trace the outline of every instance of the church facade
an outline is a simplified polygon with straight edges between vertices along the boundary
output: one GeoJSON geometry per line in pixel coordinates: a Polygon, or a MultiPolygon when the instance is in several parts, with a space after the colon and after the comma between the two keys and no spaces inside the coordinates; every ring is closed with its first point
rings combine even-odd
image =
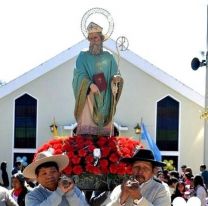
{"type": "MultiPolygon", "coordinates": [[[[120,136],[129,136],[137,139],[141,138],[141,134],[136,134],[134,129],[137,123],[144,123],[149,133],[158,146],[160,150],[164,160],[173,160],[173,164],[178,168],[183,164],[190,166],[196,174],[199,172],[199,165],[203,163],[204,139],[204,123],[200,116],[200,111],[202,111],[204,106],[204,98],[193,90],[153,65],[132,52],[128,50],[121,53],[119,69],[124,80],[124,87],[116,110],[116,114],[113,120],[120,136]]],[[[17,159],[21,159],[25,164],[32,162],[33,155],[38,147],[53,137],[50,129],[54,119],[58,127],[59,136],[72,135],[73,131],[76,127],[76,122],[74,116],[74,107],[75,103],[72,86],[73,71],[76,59],[80,51],[89,47],[86,39],[77,44],[5,85],[0,87],[0,123],[1,145],[0,154],[2,161],[8,161],[8,170],[11,170],[13,164],[17,159]]],[[[113,40],[109,40],[104,43],[105,49],[111,51],[117,60],[116,48],[116,44],[113,40]]]]}

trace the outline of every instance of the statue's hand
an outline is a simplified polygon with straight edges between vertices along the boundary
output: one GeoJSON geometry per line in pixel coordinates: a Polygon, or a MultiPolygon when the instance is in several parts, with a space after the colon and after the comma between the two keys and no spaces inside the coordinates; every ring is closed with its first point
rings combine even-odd
{"type": "Polygon", "coordinates": [[[93,94],[99,94],[100,92],[96,84],[92,83],[90,86],[90,89],[93,94]]]}

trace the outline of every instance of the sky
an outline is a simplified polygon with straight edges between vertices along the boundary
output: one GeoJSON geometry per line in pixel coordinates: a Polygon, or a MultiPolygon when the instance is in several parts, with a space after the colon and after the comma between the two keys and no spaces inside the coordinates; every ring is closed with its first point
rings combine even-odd
{"type": "MultiPolygon", "coordinates": [[[[0,38],[0,81],[9,82],[55,56],[65,50],[73,46],[85,38],[82,33],[81,28],[81,20],[84,14],[90,9],[99,7],[108,11],[111,15],[114,21],[114,30],[110,38],[115,40],[120,36],[125,36],[129,42],[129,49],[138,55],[204,96],[205,90],[205,67],[201,67],[196,71],[191,70],[191,62],[192,58],[197,57],[201,60],[206,58],[201,54],[207,51],[206,45],[207,39],[207,8],[208,0],[132,0],[128,1],[96,0],[77,0],[73,1],[67,0],[2,0],[0,3],[0,25],[1,29],[0,38]]],[[[101,18],[104,23],[104,30],[108,26],[108,22],[103,15],[96,14],[89,17],[89,21],[101,18]]]]}

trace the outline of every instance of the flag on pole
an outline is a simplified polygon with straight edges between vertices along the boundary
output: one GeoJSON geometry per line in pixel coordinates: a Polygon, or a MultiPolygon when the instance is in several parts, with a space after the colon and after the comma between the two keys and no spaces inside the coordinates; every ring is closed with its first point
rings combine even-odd
{"type": "Polygon", "coordinates": [[[162,160],[161,154],[159,149],[158,148],[156,144],[148,132],[144,124],[145,123],[141,123],[141,139],[146,141],[146,142],[148,145],[149,149],[153,152],[155,160],[160,161],[162,160]]]}

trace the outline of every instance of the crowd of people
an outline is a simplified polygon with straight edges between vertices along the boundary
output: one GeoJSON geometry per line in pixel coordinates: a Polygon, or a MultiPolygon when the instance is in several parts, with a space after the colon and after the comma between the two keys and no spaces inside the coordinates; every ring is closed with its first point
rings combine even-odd
{"type": "Polygon", "coordinates": [[[206,165],[201,165],[199,169],[200,170],[198,174],[194,175],[191,168],[186,166],[187,165],[182,165],[181,167],[181,171],[173,171],[161,170],[157,172],[157,177],[162,183],[170,194],[171,198],[171,203],[177,197],[181,197],[185,199],[186,201],[190,198],[194,196],[198,197],[201,201],[201,206],[205,206],[207,203],[207,199],[208,179],[208,172],[206,169],[206,165]]]}
{"type": "Polygon", "coordinates": [[[62,170],[68,165],[69,160],[67,155],[53,155],[51,151],[44,151],[37,155],[35,161],[30,164],[23,170],[20,163],[16,163],[11,173],[11,185],[10,183],[6,169],[8,164],[5,161],[1,163],[2,179],[0,189],[0,206],[72,206],[85,206],[89,205],[94,206],[134,206],[139,205],[170,206],[175,198],[180,197],[187,201],[191,197],[195,196],[199,198],[201,202],[201,206],[206,206],[207,199],[208,171],[205,165],[201,165],[199,169],[199,174],[194,175],[191,168],[183,164],[180,171],[168,171],[163,169],[164,163],[155,160],[151,150],[145,149],[139,149],[134,155],[133,157],[120,159],[120,161],[128,163],[132,165],[132,176],[121,184],[116,186],[113,191],[93,192],[92,198],[86,198],[85,193],[78,188],[72,178],[62,174],[62,170]],[[32,185],[30,180],[34,180],[32,185]]]}

